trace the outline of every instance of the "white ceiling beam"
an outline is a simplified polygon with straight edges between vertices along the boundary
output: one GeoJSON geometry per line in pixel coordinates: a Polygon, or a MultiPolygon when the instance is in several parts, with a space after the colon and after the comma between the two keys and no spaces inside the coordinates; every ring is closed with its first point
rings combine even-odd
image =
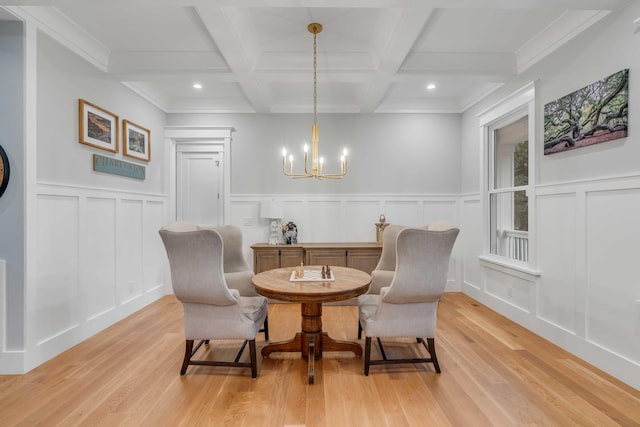
{"type": "Polygon", "coordinates": [[[68,48],[95,66],[102,71],[107,72],[110,52],[108,48],[94,38],[82,28],[57,9],[50,7],[42,7],[24,6],[22,7],[10,7],[9,9],[19,16],[28,15],[37,21],[40,29],[60,43],[68,48]]]}
{"type": "Polygon", "coordinates": [[[151,74],[158,73],[172,73],[181,71],[190,72],[214,72],[229,71],[227,64],[221,54],[217,52],[153,52],[149,51],[143,52],[118,51],[111,54],[108,69],[111,74],[125,74],[145,72],[151,74]]]}
{"type": "Polygon", "coordinates": [[[380,56],[380,60],[378,71],[375,75],[361,101],[361,111],[365,113],[373,112],[383,98],[395,75],[402,65],[433,11],[430,7],[424,6],[423,2],[417,0],[412,2],[412,7],[403,10],[403,13],[389,39],[385,49],[380,56]]]}
{"type": "Polygon", "coordinates": [[[230,20],[233,19],[233,8],[226,11],[230,13],[226,15],[224,10],[214,4],[208,4],[200,7],[196,7],[196,11],[200,17],[206,29],[218,47],[231,71],[238,76],[238,82],[244,93],[257,112],[264,113],[269,112],[269,106],[261,89],[259,84],[253,79],[247,79],[244,77],[253,73],[252,67],[249,60],[250,56],[245,50],[240,38],[230,20]]]}
{"type": "Polygon", "coordinates": [[[399,71],[411,73],[445,73],[463,75],[497,75],[508,76],[517,74],[516,57],[510,53],[418,53],[410,53],[399,71]]]}

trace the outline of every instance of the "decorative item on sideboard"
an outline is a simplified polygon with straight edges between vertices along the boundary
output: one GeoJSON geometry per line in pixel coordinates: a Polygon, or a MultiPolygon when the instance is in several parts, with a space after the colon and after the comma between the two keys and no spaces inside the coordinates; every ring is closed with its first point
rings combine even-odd
{"type": "Polygon", "coordinates": [[[376,243],[381,244],[382,244],[383,236],[383,232],[385,228],[390,224],[386,222],[385,214],[381,214],[378,223],[375,223],[376,229],[376,243]]]}
{"type": "Polygon", "coordinates": [[[298,232],[297,227],[293,222],[289,221],[288,223],[282,225],[282,231],[284,243],[289,245],[293,244],[297,244],[297,236],[298,232]]]}

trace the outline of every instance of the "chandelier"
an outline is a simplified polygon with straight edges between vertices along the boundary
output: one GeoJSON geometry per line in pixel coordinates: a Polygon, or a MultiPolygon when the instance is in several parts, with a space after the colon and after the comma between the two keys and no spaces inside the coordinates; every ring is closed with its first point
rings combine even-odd
{"type": "Polygon", "coordinates": [[[333,173],[325,174],[323,171],[324,157],[319,157],[318,142],[317,107],[317,56],[316,37],[322,30],[322,25],[318,23],[312,23],[307,26],[309,32],[313,34],[313,56],[314,60],[313,65],[313,80],[314,88],[312,137],[311,168],[308,167],[308,146],[304,144],[304,173],[294,173],[293,168],[293,156],[289,154],[289,166],[287,169],[287,153],[286,148],[282,150],[283,162],[283,172],[285,176],[296,178],[309,178],[326,179],[324,178],[337,179],[341,178],[346,175],[347,167],[347,150],[344,149],[341,159],[341,169],[340,173],[333,173]]]}

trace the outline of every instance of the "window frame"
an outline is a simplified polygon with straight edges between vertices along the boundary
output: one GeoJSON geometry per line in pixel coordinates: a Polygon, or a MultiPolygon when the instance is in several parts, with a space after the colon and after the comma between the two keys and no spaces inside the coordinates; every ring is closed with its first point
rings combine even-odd
{"type": "Polygon", "coordinates": [[[535,223],[535,211],[536,133],[535,84],[531,82],[477,115],[479,123],[482,152],[480,156],[480,177],[481,181],[480,196],[483,215],[482,231],[483,239],[482,252],[479,256],[481,261],[535,276],[541,275],[537,269],[537,253],[535,223]],[[528,200],[528,261],[524,262],[496,254],[491,254],[491,196],[495,194],[513,193],[524,190],[528,200]],[[494,131],[518,120],[528,115],[528,184],[523,186],[516,186],[495,188],[495,150],[494,131]]]}

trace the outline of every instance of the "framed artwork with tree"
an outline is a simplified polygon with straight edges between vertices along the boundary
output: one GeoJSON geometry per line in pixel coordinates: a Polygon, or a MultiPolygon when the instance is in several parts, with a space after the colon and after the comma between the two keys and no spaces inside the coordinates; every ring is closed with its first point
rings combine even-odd
{"type": "Polygon", "coordinates": [[[629,69],[625,69],[545,105],[544,110],[544,155],[551,154],[587,146],[626,137],[628,128],[628,92],[629,69]]]}

